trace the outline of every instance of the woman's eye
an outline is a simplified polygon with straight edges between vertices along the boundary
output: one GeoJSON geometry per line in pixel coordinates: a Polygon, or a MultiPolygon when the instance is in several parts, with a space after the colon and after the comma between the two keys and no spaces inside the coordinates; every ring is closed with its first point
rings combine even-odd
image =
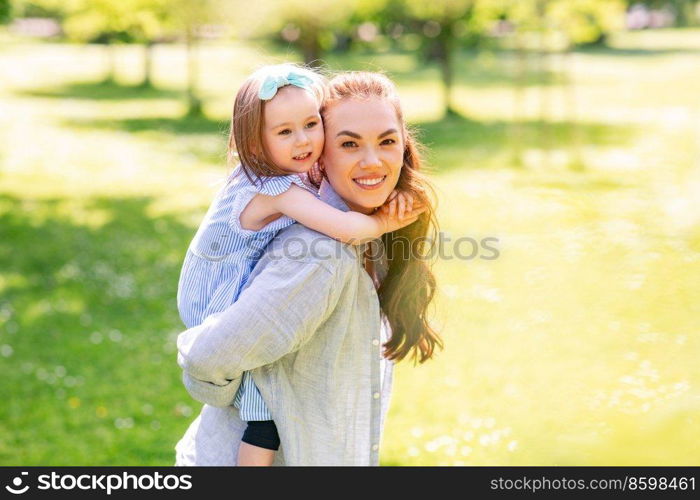
{"type": "Polygon", "coordinates": [[[397,142],[393,139],[385,139],[379,144],[384,145],[390,145],[395,143],[397,142]]]}
{"type": "Polygon", "coordinates": [[[287,135],[291,133],[291,130],[287,129],[286,129],[279,131],[278,135],[287,135]]]}
{"type": "Polygon", "coordinates": [[[356,142],[352,141],[346,141],[341,144],[341,147],[346,148],[354,147],[357,145],[356,142]]]}

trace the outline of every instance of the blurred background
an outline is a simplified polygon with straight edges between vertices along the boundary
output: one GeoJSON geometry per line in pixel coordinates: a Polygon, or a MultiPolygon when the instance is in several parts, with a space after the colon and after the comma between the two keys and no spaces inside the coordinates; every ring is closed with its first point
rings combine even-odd
{"type": "Polygon", "coordinates": [[[446,349],[423,366],[400,362],[381,454],[385,465],[699,465],[700,451],[700,2],[693,0],[297,0],[248,2],[227,0],[0,0],[0,401],[0,465],[172,465],[175,445],[202,407],[183,390],[174,340],[182,328],[174,301],[180,268],[188,243],[226,173],[225,148],[230,110],[237,87],[250,72],[266,62],[303,61],[326,69],[383,71],[397,83],[407,117],[425,144],[439,196],[439,216],[446,238],[497,238],[498,259],[463,245],[458,260],[450,246],[434,265],[440,288],[432,320],[444,337],[446,349]]]}

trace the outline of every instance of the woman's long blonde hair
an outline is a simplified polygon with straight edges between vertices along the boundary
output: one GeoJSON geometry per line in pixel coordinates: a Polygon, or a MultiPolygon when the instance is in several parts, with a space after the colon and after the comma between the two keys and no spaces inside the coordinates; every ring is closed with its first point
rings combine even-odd
{"type": "Polygon", "coordinates": [[[436,347],[443,348],[443,342],[439,335],[431,326],[427,317],[428,307],[435,295],[436,282],[426,255],[431,254],[436,241],[438,227],[434,210],[434,189],[421,171],[422,162],[419,144],[405,123],[399,98],[393,83],[384,75],[367,72],[348,72],[336,76],[329,81],[328,94],[321,109],[322,118],[339,101],[347,99],[364,99],[376,97],[387,100],[394,108],[402,128],[405,146],[402,167],[396,188],[413,196],[414,201],[428,207],[416,222],[399,230],[383,235],[382,240],[389,259],[388,273],[379,288],[378,293],[382,311],[389,321],[392,331],[391,339],[384,345],[386,358],[399,361],[409,355],[415,361],[422,363],[433,356],[436,347]],[[401,242],[401,251],[396,253],[394,245],[401,242]]]}

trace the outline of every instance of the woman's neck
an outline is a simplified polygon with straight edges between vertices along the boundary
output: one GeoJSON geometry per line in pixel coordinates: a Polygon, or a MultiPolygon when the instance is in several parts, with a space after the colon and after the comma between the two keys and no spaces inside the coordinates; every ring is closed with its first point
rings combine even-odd
{"type": "Polygon", "coordinates": [[[375,208],[359,206],[354,203],[347,200],[343,200],[346,204],[350,210],[368,215],[373,213],[375,210],[375,208]]]}

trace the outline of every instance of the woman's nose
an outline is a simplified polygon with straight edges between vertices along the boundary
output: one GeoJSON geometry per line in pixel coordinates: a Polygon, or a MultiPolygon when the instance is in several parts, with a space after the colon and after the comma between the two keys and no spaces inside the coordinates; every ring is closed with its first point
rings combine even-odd
{"type": "Polygon", "coordinates": [[[361,163],[361,166],[365,168],[380,166],[381,163],[377,154],[374,150],[370,149],[366,151],[361,163]]]}

